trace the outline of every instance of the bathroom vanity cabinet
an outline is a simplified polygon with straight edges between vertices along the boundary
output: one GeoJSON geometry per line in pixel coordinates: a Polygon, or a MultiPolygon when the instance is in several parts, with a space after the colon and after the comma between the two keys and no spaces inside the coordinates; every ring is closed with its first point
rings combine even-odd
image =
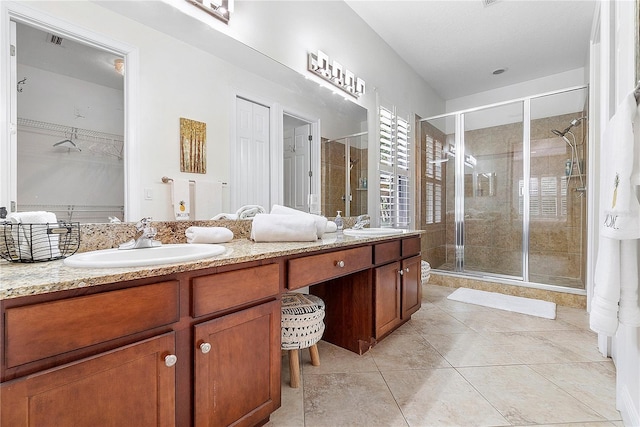
{"type": "Polygon", "coordinates": [[[280,262],[221,272],[212,269],[180,274],[157,283],[125,282],[108,286],[100,292],[77,296],[78,291],[66,292],[49,301],[45,296],[4,301],[4,330],[0,425],[4,427],[35,426],[95,426],[106,425],[167,426],[258,425],[280,406],[280,262]]]}
{"type": "MultiPolygon", "coordinates": [[[[321,244],[277,251],[245,241],[228,244],[233,258],[155,269],[115,272],[99,285],[85,286],[84,279],[64,290],[39,292],[0,300],[0,325],[3,331],[0,349],[0,427],[133,425],[138,426],[254,426],[264,424],[280,405],[281,395],[281,294],[305,287],[325,301],[326,308],[324,340],[361,354],[404,322],[420,307],[420,235],[415,233],[405,236],[381,239],[350,239],[328,247],[321,244]]],[[[53,275],[83,274],[59,264],[52,263],[53,275]]]]}

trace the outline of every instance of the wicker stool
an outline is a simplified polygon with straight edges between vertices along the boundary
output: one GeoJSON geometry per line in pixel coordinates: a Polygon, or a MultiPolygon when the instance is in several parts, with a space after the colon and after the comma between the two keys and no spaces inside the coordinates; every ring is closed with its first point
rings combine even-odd
{"type": "Polygon", "coordinates": [[[281,348],[288,351],[290,372],[290,387],[295,388],[299,387],[300,376],[299,359],[299,349],[309,348],[312,365],[316,366],[320,365],[317,343],[321,338],[325,327],[323,320],[325,315],[325,305],[321,299],[313,295],[298,293],[287,293],[282,296],[281,348]]]}

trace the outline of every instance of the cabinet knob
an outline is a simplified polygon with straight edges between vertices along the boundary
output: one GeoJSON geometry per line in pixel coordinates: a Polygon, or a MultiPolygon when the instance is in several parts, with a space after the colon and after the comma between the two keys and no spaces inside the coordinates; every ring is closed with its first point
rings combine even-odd
{"type": "Polygon", "coordinates": [[[409,267],[406,267],[405,270],[408,274],[410,270],[409,267]]]}
{"type": "Polygon", "coordinates": [[[177,356],[172,354],[168,354],[170,355],[165,356],[164,360],[167,367],[171,367],[175,365],[177,362],[177,356]]]}
{"type": "Polygon", "coordinates": [[[209,353],[211,349],[211,345],[210,343],[202,342],[199,347],[202,353],[205,354],[209,353]]]}
{"type": "Polygon", "coordinates": [[[401,274],[401,277],[404,273],[404,272],[401,268],[398,272],[400,276],[401,274]]]}
{"type": "Polygon", "coordinates": [[[335,262],[335,265],[340,268],[344,268],[345,264],[346,263],[342,260],[340,260],[335,262]]]}

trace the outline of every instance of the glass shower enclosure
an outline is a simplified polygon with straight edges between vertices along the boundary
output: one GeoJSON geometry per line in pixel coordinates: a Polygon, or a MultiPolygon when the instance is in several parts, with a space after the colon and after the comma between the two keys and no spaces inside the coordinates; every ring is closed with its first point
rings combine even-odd
{"type": "Polygon", "coordinates": [[[588,92],[586,87],[578,87],[425,119],[420,122],[422,160],[421,189],[422,193],[421,228],[425,231],[423,253],[433,269],[458,274],[529,283],[584,289],[586,246],[586,218],[587,102],[588,92]]]}

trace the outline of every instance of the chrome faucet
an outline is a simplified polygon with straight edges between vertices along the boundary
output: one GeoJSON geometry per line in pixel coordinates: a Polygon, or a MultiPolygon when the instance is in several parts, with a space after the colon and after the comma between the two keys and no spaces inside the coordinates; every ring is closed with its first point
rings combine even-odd
{"type": "Polygon", "coordinates": [[[147,217],[141,219],[136,225],[136,230],[142,233],[136,240],[132,239],[124,244],[119,245],[119,249],[136,249],[156,247],[163,245],[160,241],[154,240],[154,238],[157,234],[157,229],[150,226],[151,217],[147,217]]]}
{"type": "Polygon", "coordinates": [[[356,222],[354,226],[352,228],[357,230],[358,229],[362,229],[366,225],[370,224],[370,217],[368,214],[364,214],[357,217],[356,218],[356,222]]]}

